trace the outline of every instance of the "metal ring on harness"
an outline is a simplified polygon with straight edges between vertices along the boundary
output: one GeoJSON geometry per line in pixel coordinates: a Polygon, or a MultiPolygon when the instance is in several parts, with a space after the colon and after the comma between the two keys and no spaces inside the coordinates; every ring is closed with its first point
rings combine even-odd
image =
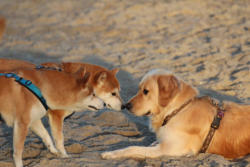
{"type": "Polygon", "coordinates": [[[30,85],[33,83],[29,80],[27,80],[26,79],[25,84],[29,86],[30,85]]]}

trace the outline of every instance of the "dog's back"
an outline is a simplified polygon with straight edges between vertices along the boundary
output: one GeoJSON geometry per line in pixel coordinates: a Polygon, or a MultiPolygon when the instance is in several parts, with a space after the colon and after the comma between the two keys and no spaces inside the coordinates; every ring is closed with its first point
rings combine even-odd
{"type": "Polygon", "coordinates": [[[220,128],[217,130],[211,143],[208,152],[223,155],[224,157],[231,158],[236,158],[249,154],[250,150],[250,137],[249,133],[250,129],[250,122],[249,124],[250,116],[250,105],[242,105],[231,102],[226,102],[225,105],[225,111],[226,109],[225,115],[221,122],[220,128]]]}
{"type": "Polygon", "coordinates": [[[26,68],[34,68],[35,66],[35,65],[29,62],[21,60],[13,59],[8,59],[0,58],[0,72],[12,72],[19,69],[26,68]]]}

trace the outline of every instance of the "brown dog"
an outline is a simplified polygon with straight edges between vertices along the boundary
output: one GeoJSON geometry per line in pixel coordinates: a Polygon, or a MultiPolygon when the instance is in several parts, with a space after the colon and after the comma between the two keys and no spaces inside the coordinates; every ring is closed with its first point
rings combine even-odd
{"type": "MultiPolygon", "coordinates": [[[[152,130],[156,133],[159,144],[150,147],[132,146],[124,149],[102,153],[102,157],[106,159],[119,158],[154,158],[165,155],[174,156],[194,155],[199,153],[204,141],[208,134],[212,122],[217,112],[217,108],[206,98],[194,98],[198,95],[198,91],[191,86],[176,77],[172,74],[163,70],[154,70],[145,75],[140,84],[138,93],[129,102],[126,106],[133,113],[138,116],[146,115],[150,115],[152,130]],[[174,116],[165,124],[166,117],[168,116],[179,109],[179,113],[174,116]]],[[[231,102],[224,102],[225,114],[220,123],[220,127],[216,130],[206,152],[221,155],[227,158],[237,158],[250,153],[250,105],[241,105],[231,102]]]]}
{"type": "Polygon", "coordinates": [[[68,115],[75,111],[81,111],[85,109],[94,110],[102,109],[104,106],[104,102],[94,95],[93,89],[89,83],[90,74],[85,72],[85,70],[79,70],[76,74],[72,74],[51,70],[42,70],[25,69],[14,72],[21,77],[31,81],[40,89],[52,112],[49,112],[50,121],[50,125],[57,149],[53,145],[53,143],[47,131],[42,124],[41,119],[46,113],[46,110],[37,97],[24,87],[19,84],[12,78],[8,78],[4,76],[0,76],[0,113],[7,125],[13,127],[13,145],[14,151],[13,155],[16,167],[22,167],[22,155],[25,139],[29,128],[42,138],[43,141],[52,153],[57,153],[58,148],[60,153],[63,157],[67,157],[67,154],[64,148],[63,139],[63,134],[62,130],[63,126],[63,119],[68,115]]]}
{"type": "MultiPolygon", "coordinates": [[[[44,63],[41,65],[48,67],[52,67],[57,69],[61,69],[66,72],[70,73],[74,73],[78,71],[79,69],[84,68],[87,70],[85,71],[91,73],[89,82],[92,86],[96,95],[97,96],[103,100],[107,105],[107,107],[111,108],[118,111],[121,110],[122,104],[122,102],[119,91],[120,91],[120,85],[116,77],[116,75],[118,71],[118,69],[108,70],[107,69],[100,66],[94,65],[92,64],[71,62],[59,63],[51,63],[47,62],[49,63],[44,63]]],[[[12,71],[16,69],[23,68],[34,68],[37,67],[33,64],[29,62],[20,60],[8,59],[0,59],[0,71],[12,71]]]]}

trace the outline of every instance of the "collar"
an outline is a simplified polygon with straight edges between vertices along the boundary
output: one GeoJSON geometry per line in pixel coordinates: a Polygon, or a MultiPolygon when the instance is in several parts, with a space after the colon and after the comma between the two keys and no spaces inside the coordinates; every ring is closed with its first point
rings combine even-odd
{"type": "Polygon", "coordinates": [[[181,110],[185,107],[197,97],[193,97],[195,98],[190,99],[179,107],[179,108],[176,109],[170,114],[165,117],[163,122],[162,125],[163,126],[165,126],[171,118],[178,114],[181,110]]]}

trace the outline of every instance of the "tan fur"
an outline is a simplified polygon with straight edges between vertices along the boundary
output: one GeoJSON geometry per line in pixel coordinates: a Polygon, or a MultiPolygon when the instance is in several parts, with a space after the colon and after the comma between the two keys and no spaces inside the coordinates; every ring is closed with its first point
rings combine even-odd
{"type": "MultiPolygon", "coordinates": [[[[115,110],[121,110],[122,102],[119,91],[120,91],[120,85],[116,77],[116,75],[119,70],[117,69],[109,70],[103,67],[92,64],[82,63],[70,63],[72,62],[57,63],[47,62],[47,63],[40,64],[47,67],[50,67],[59,68],[66,72],[71,73],[75,73],[79,70],[83,68],[88,72],[91,74],[89,83],[93,88],[96,95],[104,101],[107,105],[109,107],[115,110]]],[[[0,59],[0,71],[15,71],[16,69],[25,68],[35,68],[35,65],[29,62],[24,61],[20,60],[6,59],[0,59]]]]}
{"type": "MultiPolygon", "coordinates": [[[[160,70],[149,73],[145,76],[140,84],[140,89],[135,97],[132,98],[129,102],[133,107],[129,110],[136,115],[140,116],[150,112],[151,116],[151,128],[156,133],[159,144],[150,147],[132,146],[124,149],[102,153],[102,157],[106,159],[119,158],[154,158],[165,155],[173,156],[194,155],[198,153],[207,135],[216,112],[216,108],[206,99],[198,99],[194,100],[185,107],[164,126],[162,126],[164,118],[189,100],[198,95],[197,91],[189,85],[172,74],[160,70]],[[142,92],[145,88],[149,91],[146,95],[142,92]]],[[[237,158],[246,155],[250,153],[250,105],[241,105],[231,102],[226,102],[225,106],[226,112],[219,128],[216,132],[208,148],[207,152],[222,155],[227,158],[237,158]]]]}
{"type": "Polygon", "coordinates": [[[26,68],[35,68],[35,65],[27,61],[12,59],[8,59],[0,58],[0,72],[11,72],[19,69],[26,68]]]}
{"type": "Polygon", "coordinates": [[[85,63],[69,62],[65,62],[60,64],[52,63],[47,63],[41,64],[46,66],[55,67],[63,69],[63,71],[71,73],[75,72],[81,68],[85,68],[87,72],[91,73],[90,82],[93,87],[95,94],[104,101],[107,105],[109,107],[116,110],[121,110],[122,101],[119,93],[120,89],[120,86],[118,81],[116,77],[117,72],[119,71],[118,69],[108,70],[105,68],[97,65],[85,63]],[[116,93],[113,96],[112,93],[116,93]]]}
{"type": "MultiPolygon", "coordinates": [[[[65,157],[67,156],[63,143],[63,134],[62,130],[63,124],[63,119],[74,111],[81,111],[85,109],[93,110],[93,105],[96,109],[100,109],[104,107],[104,102],[93,95],[93,88],[88,84],[89,74],[83,69],[75,74],[71,74],[50,70],[42,70],[24,69],[22,70],[16,70],[16,72],[19,76],[32,81],[41,91],[48,105],[51,109],[49,112],[50,124],[57,148],[61,155],[65,157]]],[[[58,153],[48,133],[42,124],[40,120],[46,113],[46,111],[39,100],[26,88],[15,82],[13,78],[7,78],[1,75],[0,80],[0,113],[7,125],[13,127],[13,145],[14,151],[13,155],[16,167],[23,167],[21,158],[25,139],[29,128],[42,138],[43,141],[52,153],[58,153]]]]}

